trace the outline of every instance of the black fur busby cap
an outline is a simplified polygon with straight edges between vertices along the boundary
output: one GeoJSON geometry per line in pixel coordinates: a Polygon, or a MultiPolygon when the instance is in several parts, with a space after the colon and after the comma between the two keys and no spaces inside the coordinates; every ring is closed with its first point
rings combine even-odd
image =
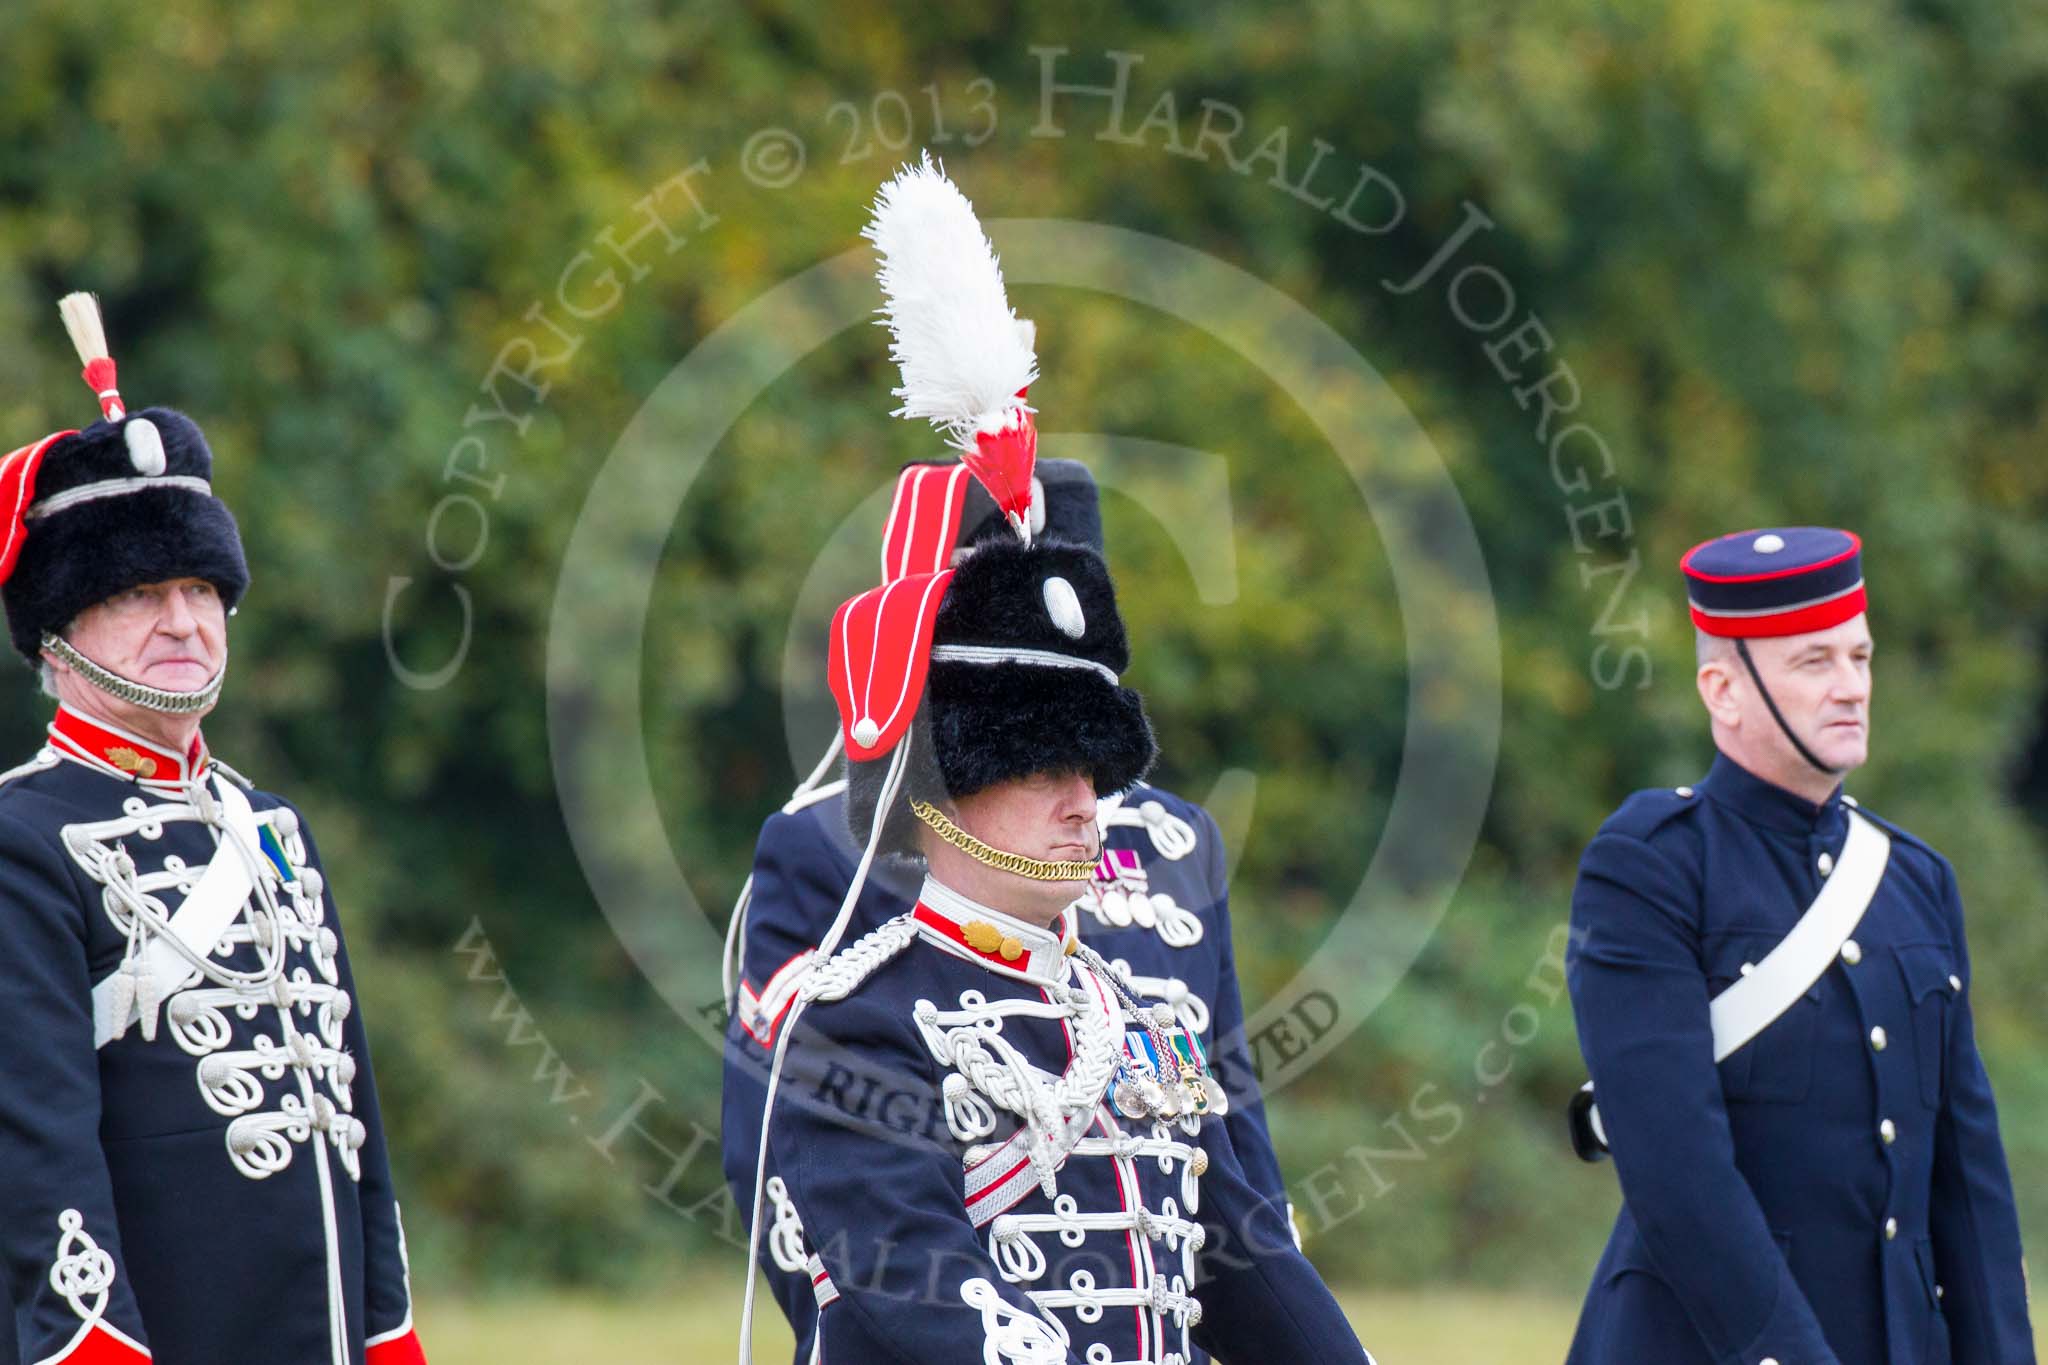
{"type": "MultiPolygon", "coordinates": [[[[910,799],[940,801],[974,794],[996,784],[1042,772],[1085,770],[1102,796],[1126,790],[1146,775],[1157,749],[1140,694],[1119,682],[1131,655],[1107,566],[1093,548],[1046,539],[1027,546],[1008,534],[979,548],[957,567],[938,611],[924,701],[910,734],[911,751],[903,787],[879,848],[898,855],[915,854],[917,824],[907,811],[910,799]]],[[[850,830],[862,845],[867,839],[889,761],[848,762],[847,812],[850,830]]]]}
{"type": "Polygon", "coordinates": [[[249,574],[236,523],[226,504],[211,492],[212,455],[194,421],[168,408],[152,408],[99,421],[49,445],[34,476],[33,497],[23,514],[20,553],[1,591],[13,645],[34,666],[44,632],[60,633],[83,609],[139,584],[193,576],[213,583],[227,608],[235,606],[248,588],[249,574]]]}

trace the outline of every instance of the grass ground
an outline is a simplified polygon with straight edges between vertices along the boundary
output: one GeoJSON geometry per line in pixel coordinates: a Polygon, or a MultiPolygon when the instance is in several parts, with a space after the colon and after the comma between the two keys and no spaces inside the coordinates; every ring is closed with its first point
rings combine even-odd
{"type": "MultiPolygon", "coordinates": [[[[454,1302],[423,1300],[417,1312],[422,1338],[435,1365],[552,1365],[602,1361],[609,1365],[718,1365],[735,1360],[739,1285],[721,1275],[677,1295],[620,1301],[544,1295],[454,1302]]],[[[1574,1302],[1537,1296],[1441,1290],[1410,1293],[1343,1294],[1345,1305],[1363,1340],[1386,1365],[1498,1365],[1502,1361],[1562,1362],[1577,1308],[1574,1302]]],[[[763,1299],[754,1355],[762,1365],[781,1365],[790,1359],[790,1336],[772,1302],[763,1299]]]]}
{"type": "MultiPolygon", "coordinates": [[[[736,1358],[739,1282],[717,1275],[675,1296],[612,1300],[541,1294],[501,1299],[422,1301],[418,1315],[423,1340],[435,1365],[586,1365],[721,1365],[736,1358]]],[[[1436,1289],[1406,1292],[1346,1292],[1340,1296],[1363,1341],[1385,1365],[1551,1365],[1564,1359],[1577,1312],[1577,1300],[1476,1290],[1436,1289]]],[[[790,1359],[790,1337],[775,1306],[763,1298],[754,1354],[761,1365],[782,1365],[790,1359]]],[[[2037,1327],[2042,1358],[2048,1361],[2048,1332],[2037,1327]]]]}

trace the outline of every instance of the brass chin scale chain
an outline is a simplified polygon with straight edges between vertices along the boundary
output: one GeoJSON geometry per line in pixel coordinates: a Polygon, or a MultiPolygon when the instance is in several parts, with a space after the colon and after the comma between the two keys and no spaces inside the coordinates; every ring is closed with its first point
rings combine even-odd
{"type": "Polygon", "coordinates": [[[40,641],[42,648],[54,654],[89,683],[113,697],[163,714],[180,715],[204,711],[217,701],[225,675],[225,664],[200,688],[186,693],[153,687],[122,677],[90,659],[61,637],[47,632],[40,641]]]}

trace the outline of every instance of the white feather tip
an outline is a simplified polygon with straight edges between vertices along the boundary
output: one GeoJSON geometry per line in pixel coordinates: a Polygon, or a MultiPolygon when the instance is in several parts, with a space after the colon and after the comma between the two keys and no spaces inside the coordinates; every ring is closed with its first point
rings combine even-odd
{"type": "Polygon", "coordinates": [[[61,319],[82,362],[88,363],[110,357],[99,307],[96,295],[85,292],[74,292],[63,297],[58,304],[61,319]]]}
{"type": "Polygon", "coordinates": [[[997,257],[967,198],[925,151],[918,165],[906,165],[878,191],[873,217],[862,234],[877,248],[884,318],[892,334],[891,358],[900,366],[903,384],[892,392],[904,402],[894,415],[926,419],[964,445],[984,418],[1020,405],[1016,395],[1037,379],[1033,331],[1009,306],[997,257]]]}

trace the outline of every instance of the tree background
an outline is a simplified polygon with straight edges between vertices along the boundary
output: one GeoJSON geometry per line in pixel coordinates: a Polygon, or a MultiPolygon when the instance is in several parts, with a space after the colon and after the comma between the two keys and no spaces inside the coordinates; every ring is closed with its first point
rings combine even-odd
{"type": "MultiPolygon", "coordinates": [[[[634,1288],[737,1258],[718,1196],[716,1059],[649,983],[593,900],[559,805],[545,670],[558,573],[578,512],[606,455],[666,374],[768,288],[854,246],[876,184],[930,142],[987,217],[1059,217],[1147,232],[1244,270],[1310,310],[1380,371],[1445,461],[1486,557],[1485,601],[1430,627],[1475,640],[1487,606],[1498,613],[1502,749],[1477,853],[1421,957],[1361,1030],[1273,1103],[1273,1129],[1326,1273],[1357,1284],[1463,1281],[1575,1292],[1591,1269],[1616,1199],[1611,1171],[1571,1161],[1558,1114],[1581,1075],[1568,1007],[1539,972],[1585,839],[1630,789],[1692,779],[1708,762],[1675,558],[1709,533],[1772,522],[1852,525],[1866,536],[1879,657],[1874,760],[1852,788],[1955,859],[1970,912],[1976,1007],[2031,1242],[2048,1239],[2043,760],[2044,418],[2048,13],[1972,0],[1813,6],[1777,0],[1239,6],[960,5],[910,18],[889,6],[358,0],[354,5],[12,1],[0,62],[0,418],[10,447],[91,416],[53,307],[69,288],[99,292],[130,400],[179,406],[204,424],[255,567],[226,703],[207,729],[217,753],[309,810],[351,929],[422,1294],[539,1283],[634,1288]],[[1492,222],[1466,250],[1513,287],[1513,321],[1489,333],[1462,322],[1445,280],[1397,294],[1476,208],[1492,222]],[[1530,383],[1563,363],[1614,463],[1576,490],[1553,468],[1530,383]],[[1365,164],[1398,190],[1359,200],[1363,232],[1290,192],[1317,138],[1331,147],[1311,198],[1344,193],[1365,164]],[[1117,52],[1137,53],[1119,138],[1104,100],[1061,95],[1042,134],[1044,60],[1062,81],[1109,83],[1117,52]],[[807,163],[785,188],[745,174],[751,137],[775,126],[805,139],[807,163]],[[1484,349],[1535,315],[1555,348],[1519,363],[1484,349]],[[1473,1079],[1487,1043],[1534,1020],[1498,1087],[1473,1079]],[[653,194],[675,234],[609,257],[653,194]],[[447,463],[468,431],[490,438],[478,483],[450,479],[447,463]],[[553,359],[524,386],[493,366],[525,338],[553,359]],[[644,1131],[592,1145],[648,1084],[644,1131]],[[1457,1127],[1411,1117],[1421,1093],[1458,1102],[1457,1127]],[[1353,1148],[1399,1148],[1402,1115],[1424,1152],[1360,1163],[1353,1148]],[[403,680],[458,657],[445,686],[403,680]]],[[[1165,526],[1189,487],[1170,458],[1106,501],[1107,529],[1171,786],[1201,794],[1229,769],[1258,777],[1233,893],[1246,995],[1263,1001],[1327,935],[1378,842],[1411,701],[1387,545],[1363,517],[1344,459],[1402,474],[1411,451],[1334,451],[1257,366],[1196,328],[1087,290],[1018,289],[1013,300],[1040,324],[1042,422],[1215,452],[1227,471],[1236,599],[1202,604],[1165,526]]],[[[799,776],[824,689],[789,683],[800,593],[821,552],[930,435],[894,421],[882,335],[856,327],[772,383],[712,453],[662,546],[638,672],[665,847],[718,922],[746,874],[754,831],[799,776]]],[[[25,670],[3,723],[8,750],[26,755],[46,713],[25,670]]],[[[715,961],[682,964],[707,1006],[719,994],[715,961]]]]}

